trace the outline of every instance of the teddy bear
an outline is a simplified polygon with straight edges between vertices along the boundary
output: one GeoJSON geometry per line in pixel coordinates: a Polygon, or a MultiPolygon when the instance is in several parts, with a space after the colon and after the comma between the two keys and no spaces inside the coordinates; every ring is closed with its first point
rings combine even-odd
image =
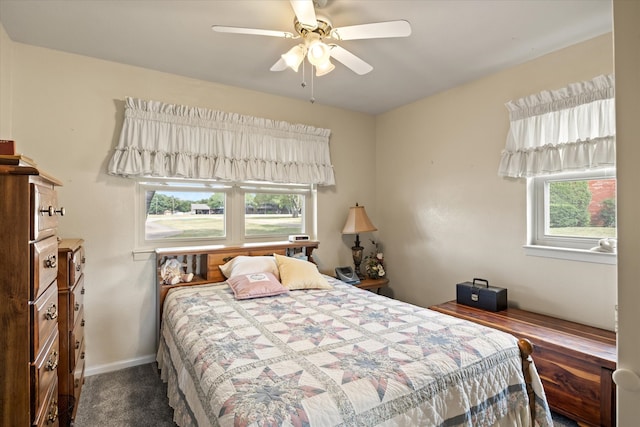
{"type": "Polygon", "coordinates": [[[182,282],[190,282],[193,278],[193,273],[184,273],[182,269],[187,264],[181,264],[178,260],[174,258],[166,261],[161,268],[160,274],[162,279],[165,284],[175,285],[182,282]]]}

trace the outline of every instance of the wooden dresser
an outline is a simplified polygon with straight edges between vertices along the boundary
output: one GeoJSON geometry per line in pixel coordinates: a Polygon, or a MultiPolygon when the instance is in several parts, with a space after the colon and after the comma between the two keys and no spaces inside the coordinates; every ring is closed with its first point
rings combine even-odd
{"type": "Polygon", "coordinates": [[[84,280],[85,252],[82,239],[64,239],[59,241],[58,256],[58,296],[60,316],[58,320],[60,351],[60,362],[58,368],[58,388],[60,419],[60,426],[70,426],[75,418],[80,396],[81,389],[84,382],[85,352],[84,329],[85,324],[84,313],[84,299],[85,289],[84,280]]]}
{"type": "Polygon", "coordinates": [[[616,367],[616,338],[613,332],[518,309],[512,308],[497,312],[491,312],[459,304],[453,301],[429,307],[433,310],[468,320],[510,333],[519,338],[525,338],[531,341],[534,347],[533,359],[543,384],[549,405],[555,411],[577,421],[581,425],[614,427],[616,411],[615,386],[612,381],[612,374],[616,367]]]}
{"type": "Polygon", "coordinates": [[[0,352],[0,426],[58,426],[58,384],[59,344],[58,319],[59,313],[57,279],[58,247],[57,234],[58,220],[64,213],[64,209],[58,207],[56,188],[62,183],[36,167],[33,161],[22,156],[0,156],[0,278],[0,340],[4,348],[0,352]]]}

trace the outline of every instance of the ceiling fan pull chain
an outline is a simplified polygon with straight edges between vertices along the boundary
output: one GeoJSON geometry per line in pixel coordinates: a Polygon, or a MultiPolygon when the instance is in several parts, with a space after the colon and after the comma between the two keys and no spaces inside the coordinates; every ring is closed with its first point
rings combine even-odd
{"type": "Polygon", "coordinates": [[[302,88],[306,88],[307,85],[305,79],[305,64],[303,60],[302,65],[302,79],[301,86],[302,88]]]}
{"type": "Polygon", "coordinates": [[[313,70],[314,66],[312,64],[311,69],[311,96],[310,101],[312,104],[315,103],[314,92],[314,75],[313,70]]]}
{"type": "Polygon", "coordinates": [[[314,80],[313,75],[313,64],[311,67],[311,99],[308,101],[312,103],[312,104],[317,101],[316,100],[313,96],[313,84],[314,80]]]}

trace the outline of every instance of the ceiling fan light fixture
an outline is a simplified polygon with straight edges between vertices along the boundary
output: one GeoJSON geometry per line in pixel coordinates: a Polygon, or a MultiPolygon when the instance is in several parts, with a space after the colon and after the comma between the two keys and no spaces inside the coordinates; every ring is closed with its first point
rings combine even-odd
{"type": "Polygon", "coordinates": [[[335,65],[330,62],[332,61],[328,60],[323,63],[319,65],[316,66],[316,76],[319,77],[323,76],[329,73],[335,69],[335,65]]]}
{"type": "Polygon", "coordinates": [[[285,61],[286,65],[296,72],[297,72],[300,65],[304,59],[305,54],[305,50],[303,45],[296,45],[290,49],[287,53],[281,55],[282,59],[285,61]]]}
{"type": "Polygon", "coordinates": [[[330,55],[330,48],[328,45],[317,39],[310,42],[307,51],[307,57],[310,63],[317,67],[321,65],[326,63],[329,59],[330,55]]]}

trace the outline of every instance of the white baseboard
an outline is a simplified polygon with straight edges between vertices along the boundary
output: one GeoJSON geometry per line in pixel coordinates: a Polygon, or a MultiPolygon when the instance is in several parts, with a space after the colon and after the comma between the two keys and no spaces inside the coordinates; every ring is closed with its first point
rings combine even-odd
{"type": "Polygon", "coordinates": [[[156,358],[156,354],[152,354],[136,358],[119,361],[112,363],[89,367],[90,368],[85,368],[85,377],[116,371],[127,368],[144,364],[155,362],[156,358]]]}

